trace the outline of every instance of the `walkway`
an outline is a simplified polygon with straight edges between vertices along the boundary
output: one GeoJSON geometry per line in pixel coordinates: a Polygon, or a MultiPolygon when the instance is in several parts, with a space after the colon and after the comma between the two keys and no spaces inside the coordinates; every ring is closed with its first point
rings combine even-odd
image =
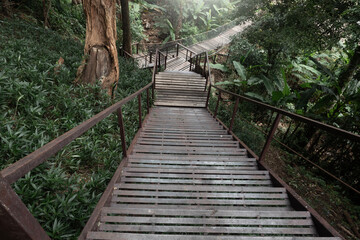
{"type": "MultiPolygon", "coordinates": [[[[251,24],[248,22],[243,24],[235,26],[221,33],[216,36],[197,43],[191,45],[187,47],[195,53],[195,55],[206,51],[210,51],[218,49],[230,43],[233,36],[243,31],[246,27],[251,24]]],[[[176,63],[176,68],[170,68],[170,70],[181,71],[189,71],[189,63],[185,59],[186,52],[187,51],[183,50],[179,52],[179,56],[173,59],[171,53],[168,57],[168,61],[172,61],[176,63]]],[[[144,68],[153,67],[154,62],[155,58],[155,53],[152,57],[151,64],[148,58],[146,61],[145,58],[149,55],[142,53],[140,54],[133,54],[133,56],[138,62],[140,68],[144,68]]]]}
{"type": "Polygon", "coordinates": [[[220,123],[216,121],[204,107],[206,98],[196,99],[200,107],[186,108],[180,105],[188,106],[192,100],[186,100],[185,92],[192,91],[194,95],[204,92],[204,83],[195,73],[185,72],[172,72],[168,73],[159,73],[156,79],[158,99],[144,124],[118,180],[113,187],[114,191],[109,200],[110,206],[102,208],[97,230],[88,232],[87,238],[97,240],[124,240],[231,240],[316,240],[337,240],[341,238],[329,237],[318,237],[311,215],[306,211],[295,211],[291,205],[285,187],[275,187],[267,171],[259,170],[256,159],[248,157],[247,150],[241,147],[220,123]],[[190,86],[196,78],[198,87],[190,86]]]}

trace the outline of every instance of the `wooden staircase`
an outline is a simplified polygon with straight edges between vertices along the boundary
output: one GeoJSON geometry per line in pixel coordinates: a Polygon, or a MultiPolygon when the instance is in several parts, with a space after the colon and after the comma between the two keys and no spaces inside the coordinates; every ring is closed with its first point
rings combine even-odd
{"type": "Polygon", "coordinates": [[[115,184],[109,207],[103,207],[97,230],[88,233],[86,238],[96,240],[136,240],[248,240],[337,240],[341,238],[329,237],[318,237],[310,213],[306,211],[296,211],[292,208],[285,187],[274,187],[268,172],[258,169],[256,159],[248,157],[247,152],[209,113],[205,108],[161,107],[154,107],[146,121],[119,179],[115,184]]]}
{"type": "Polygon", "coordinates": [[[206,79],[199,74],[193,72],[173,71],[168,71],[164,72],[159,72],[156,76],[155,81],[156,97],[155,106],[172,106],[195,107],[205,107],[207,94],[205,91],[205,87],[206,79]]]}

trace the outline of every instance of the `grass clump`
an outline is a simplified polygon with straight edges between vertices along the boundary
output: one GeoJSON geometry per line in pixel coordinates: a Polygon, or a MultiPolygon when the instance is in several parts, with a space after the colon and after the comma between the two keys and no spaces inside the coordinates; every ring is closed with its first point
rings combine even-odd
{"type": "MultiPolygon", "coordinates": [[[[77,86],[73,84],[77,69],[81,62],[84,48],[79,42],[69,38],[65,38],[52,31],[18,20],[10,21],[0,21],[0,163],[0,169],[3,169],[111,105],[114,101],[122,99],[150,82],[151,74],[147,71],[139,70],[133,62],[120,59],[120,81],[113,102],[99,86],[77,86]],[[56,72],[57,62],[60,57],[65,60],[56,72]]],[[[52,239],[74,239],[78,236],[121,160],[121,145],[116,115],[112,114],[44,163],[13,184],[13,188],[47,232],[52,239]]],[[[123,108],[128,145],[137,130],[137,101],[132,101],[123,108]]]]}

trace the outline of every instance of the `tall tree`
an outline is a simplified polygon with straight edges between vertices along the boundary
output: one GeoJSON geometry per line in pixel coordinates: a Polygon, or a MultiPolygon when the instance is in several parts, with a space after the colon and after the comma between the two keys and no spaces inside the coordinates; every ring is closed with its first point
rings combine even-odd
{"type": "Polygon", "coordinates": [[[180,30],[182,29],[183,13],[183,2],[184,1],[180,0],[178,2],[178,16],[176,25],[175,30],[175,38],[178,39],[180,38],[180,30]]]}
{"type": "Polygon", "coordinates": [[[106,89],[109,95],[112,95],[113,91],[116,86],[119,76],[118,56],[116,46],[116,0],[83,0],[83,5],[86,16],[86,37],[84,51],[85,56],[84,63],[79,67],[76,82],[81,83],[88,83],[93,84],[100,80],[102,88],[106,89]]]}
{"type": "Polygon", "coordinates": [[[123,51],[124,49],[127,53],[132,54],[131,39],[130,19],[129,10],[129,4],[128,0],[121,0],[121,9],[122,21],[123,39],[123,51]]]}
{"type": "Polygon", "coordinates": [[[7,0],[1,0],[2,10],[5,15],[9,16],[11,15],[11,11],[10,2],[7,0]]]}

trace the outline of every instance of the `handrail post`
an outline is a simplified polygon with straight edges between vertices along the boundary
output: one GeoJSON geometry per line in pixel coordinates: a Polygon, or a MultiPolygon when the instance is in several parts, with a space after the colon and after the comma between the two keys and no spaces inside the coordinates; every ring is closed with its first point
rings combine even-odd
{"type": "Polygon", "coordinates": [[[167,54],[164,59],[165,59],[164,68],[165,70],[167,66],[167,54]]]}
{"type": "Polygon", "coordinates": [[[25,204],[21,200],[12,188],[10,184],[5,180],[0,173],[0,210],[1,214],[0,219],[1,224],[0,225],[1,239],[39,239],[50,240],[50,237],[46,233],[39,223],[29,211],[25,204]]]}
{"type": "Polygon", "coordinates": [[[158,66],[158,71],[161,67],[161,53],[159,52],[158,66]]]}
{"type": "Polygon", "coordinates": [[[192,67],[192,61],[193,63],[192,54],[190,51],[190,67],[189,71],[191,71],[192,67]]]}
{"type": "Polygon", "coordinates": [[[149,63],[152,63],[152,56],[153,54],[151,50],[150,52],[150,56],[149,63]]]}
{"type": "Polygon", "coordinates": [[[120,129],[121,145],[122,145],[123,157],[127,157],[127,151],[125,135],[124,125],[123,122],[122,109],[120,106],[117,110],[118,118],[118,122],[120,129]]]}
{"type": "MultiPolygon", "coordinates": [[[[206,69],[207,59],[205,55],[204,60],[204,65],[203,72],[203,76],[205,76],[206,69]]],[[[199,63],[199,65],[200,65],[200,64],[199,63]]]]}
{"type": "Polygon", "coordinates": [[[146,101],[147,105],[147,114],[149,114],[150,110],[149,95],[149,88],[147,88],[146,91],[147,97],[146,101]]]}
{"type": "Polygon", "coordinates": [[[141,101],[141,92],[138,96],[138,106],[139,120],[139,128],[142,128],[142,116],[141,101]]]}
{"type": "Polygon", "coordinates": [[[237,111],[238,110],[239,98],[238,99],[237,97],[236,102],[234,106],[232,117],[229,128],[230,133],[231,132],[233,127],[234,122],[237,111]]]}
{"type": "MultiPolygon", "coordinates": [[[[205,109],[206,107],[207,109],[208,105],[211,92],[211,87],[212,87],[210,83],[208,92],[207,97],[205,109]]],[[[206,86],[205,87],[206,89],[206,86]]]]}
{"type": "Polygon", "coordinates": [[[176,51],[176,55],[178,58],[179,52],[179,44],[177,42],[176,51]]]}
{"type": "Polygon", "coordinates": [[[279,112],[276,117],[272,126],[271,130],[268,135],[267,138],[266,142],[260,156],[258,161],[261,162],[263,161],[269,148],[273,137],[276,131],[282,116],[279,112]]]}
{"type": "Polygon", "coordinates": [[[219,104],[221,97],[221,91],[219,91],[218,98],[216,106],[214,113],[214,116],[216,119],[219,104]]]}

